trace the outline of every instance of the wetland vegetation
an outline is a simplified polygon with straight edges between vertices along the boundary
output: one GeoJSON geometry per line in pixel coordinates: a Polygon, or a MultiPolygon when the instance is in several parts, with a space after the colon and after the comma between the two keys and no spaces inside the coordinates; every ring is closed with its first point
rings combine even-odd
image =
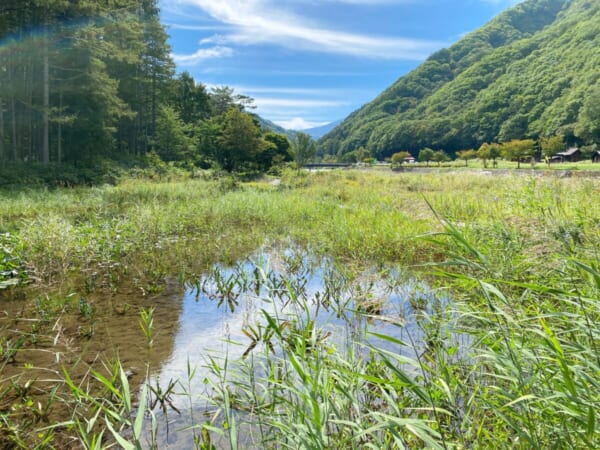
{"type": "Polygon", "coordinates": [[[597,411],[600,393],[599,308],[600,274],[598,256],[600,241],[600,182],[595,179],[487,175],[483,173],[387,173],[360,171],[300,172],[293,170],[273,179],[242,183],[231,179],[125,180],[114,186],[50,190],[4,191],[0,203],[1,318],[0,323],[0,446],[8,448],[100,448],[117,444],[125,448],[148,448],[165,443],[164,430],[169,420],[171,435],[188,428],[177,448],[580,448],[596,448],[600,440],[597,411]],[[159,375],[181,342],[181,317],[188,304],[210,304],[224,315],[251,308],[239,325],[211,338],[217,352],[191,352],[178,379],[159,375]],[[311,284],[312,274],[318,273],[319,283],[311,284]]]}

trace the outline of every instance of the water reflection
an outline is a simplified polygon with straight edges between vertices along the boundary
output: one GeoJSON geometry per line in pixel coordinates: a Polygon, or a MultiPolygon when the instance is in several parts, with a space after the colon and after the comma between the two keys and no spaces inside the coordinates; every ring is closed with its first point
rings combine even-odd
{"type": "MultiPolygon", "coordinates": [[[[215,266],[212,271],[190,285],[183,297],[181,315],[172,355],[164,365],[149,378],[150,386],[164,395],[171,386],[167,404],[155,412],[159,420],[159,434],[152,439],[149,429],[146,437],[149,441],[156,440],[159,448],[193,448],[193,431],[184,429],[207,420],[216,411],[210,406],[211,382],[219,382],[211,367],[235,366],[236,362],[253,354],[256,348],[271,344],[267,335],[267,315],[276,319],[278,324],[301,323],[304,328],[308,323],[318,329],[319,337],[342,354],[347,351],[365,351],[360,344],[367,341],[381,347],[392,347],[391,342],[376,337],[372,333],[390,336],[411,343],[399,350],[412,357],[426,350],[428,343],[423,337],[423,322],[429,317],[445,313],[448,301],[399,271],[388,268],[357,270],[339,266],[326,258],[308,257],[298,250],[289,249],[282,252],[265,252],[233,267],[215,266]]],[[[273,353],[280,354],[282,349],[270,348],[273,353]]],[[[244,448],[252,447],[249,438],[244,448]]],[[[227,446],[224,441],[215,445],[227,446]]]]}

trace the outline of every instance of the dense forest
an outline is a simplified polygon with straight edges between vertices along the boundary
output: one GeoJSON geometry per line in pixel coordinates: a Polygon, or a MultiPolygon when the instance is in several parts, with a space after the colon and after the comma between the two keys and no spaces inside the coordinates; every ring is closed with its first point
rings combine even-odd
{"type": "Polygon", "coordinates": [[[449,48],[438,51],[412,72],[402,77],[374,100],[349,116],[342,124],[319,141],[320,153],[341,156],[362,147],[381,160],[399,151],[409,151],[416,157],[419,150],[428,147],[454,153],[459,150],[477,148],[487,142],[506,142],[516,139],[537,139],[559,136],[568,144],[589,145],[600,141],[600,25],[600,2],[592,0],[526,0],[465,37],[449,48]]]}
{"type": "Polygon", "coordinates": [[[103,161],[138,161],[149,158],[186,165],[217,166],[228,171],[241,170],[259,171],[268,169],[274,162],[291,159],[290,144],[286,137],[272,132],[254,115],[247,112],[252,106],[252,99],[235,93],[228,87],[215,88],[209,91],[185,72],[177,76],[156,0],[3,0],[0,5],[0,165],[48,166],[62,163],[78,167],[100,166],[103,161]]]}

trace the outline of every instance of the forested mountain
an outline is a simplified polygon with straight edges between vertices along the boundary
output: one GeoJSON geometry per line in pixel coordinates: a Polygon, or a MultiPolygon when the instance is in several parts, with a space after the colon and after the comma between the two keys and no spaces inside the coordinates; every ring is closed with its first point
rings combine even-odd
{"type": "Polygon", "coordinates": [[[600,141],[600,2],[596,0],[527,0],[498,16],[481,28],[471,33],[449,48],[438,51],[412,72],[402,77],[370,103],[353,113],[339,126],[319,141],[320,153],[342,155],[363,146],[380,159],[399,151],[411,151],[415,156],[420,148],[431,147],[453,152],[461,149],[478,148],[483,142],[501,142],[518,139],[560,135],[569,143],[588,143],[600,141]]]}

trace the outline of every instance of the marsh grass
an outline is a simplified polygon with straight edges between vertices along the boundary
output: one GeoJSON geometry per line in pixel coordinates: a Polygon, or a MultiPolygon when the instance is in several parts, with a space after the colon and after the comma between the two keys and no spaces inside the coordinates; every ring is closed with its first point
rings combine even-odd
{"type": "MultiPolygon", "coordinates": [[[[197,419],[194,437],[196,448],[211,448],[218,435],[232,448],[243,448],[240,439],[248,439],[257,448],[597,448],[600,444],[598,409],[600,402],[600,310],[600,226],[599,181],[452,173],[408,174],[337,172],[281,176],[281,183],[227,183],[205,180],[165,183],[132,181],[109,187],[49,191],[5,192],[0,201],[0,231],[4,233],[2,270],[17,270],[19,280],[30,280],[29,288],[5,285],[4,296],[41,289],[72,289],[78,299],[93,291],[119,292],[131,288],[145,296],[161,290],[173,279],[190,286],[208,274],[216,296],[229,308],[235,308],[236,293],[253,285],[247,280],[231,279],[223,272],[210,273],[216,262],[225,267],[249,255],[265,243],[299,245],[304,251],[329,258],[347,269],[347,280],[330,278],[315,302],[348,313],[349,304],[335,304],[341,286],[367,266],[383,269],[389,262],[409,268],[432,287],[448,292],[452,301],[432,308],[431,299],[414,298],[412,303],[431,306],[418,314],[417,330],[407,328],[403,317],[389,317],[403,336],[378,335],[370,342],[351,340],[347,346],[332,345],[324,326],[314,321],[302,287],[301,266],[288,262],[289,273],[282,279],[256,272],[254,285],[298,304],[298,316],[295,322],[264,310],[261,323],[248,326],[244,360],[214,359],[210,417],[197,419]]],[[[94,321],[92,308],[39,295],[39,329],[2,330],[0,393],[4,393],[0,415],[2,446],[43,447],[68,442],[87,448],[99,448],[113,442],[136,449],[140,441],[140,422],[149,420],[154,431],[155,417],[142,391],[139,408],[133,408],[133,395],[118,364],[90,369],[85,381],[69,379],[69,370],[54,378],[62,385],[47,404],[32,397],[33,379],[5,375],[26,348],[32,348],[66,307],[78,310],[85,327],[94,321]],[[61,427],[48,428],[42,417],[59,405],[68,418],[61,427]]],[[[380,314],[375,303],[353,311],[347,327],[380,314]]],[[[195,396],[179,384],[184,395],[195,396]]]]}

